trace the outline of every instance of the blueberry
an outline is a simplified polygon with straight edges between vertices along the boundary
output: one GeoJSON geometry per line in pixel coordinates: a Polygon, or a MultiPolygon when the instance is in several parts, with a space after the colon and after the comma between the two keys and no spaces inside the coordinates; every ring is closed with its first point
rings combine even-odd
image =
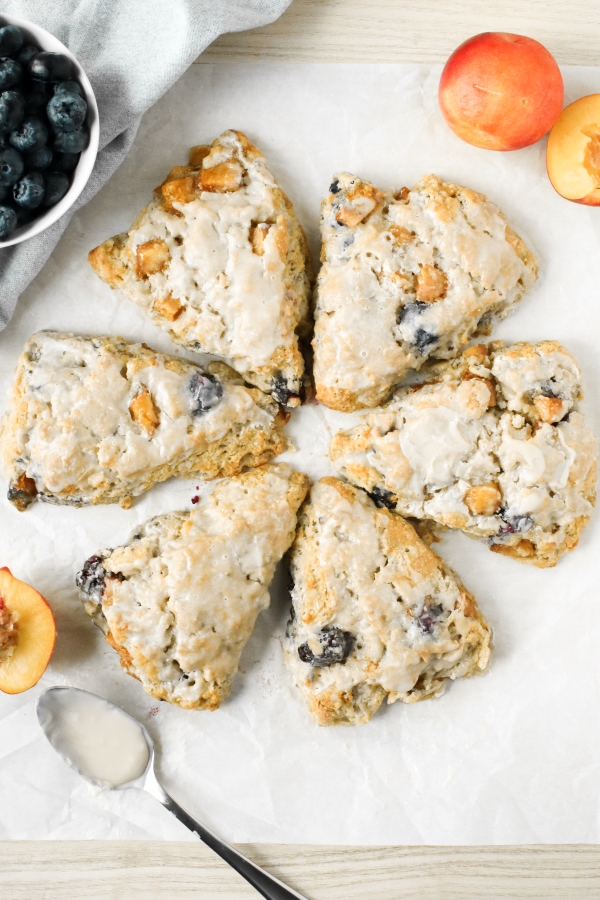
{"type": "Polygon", "coordinates": [[[437,343],[439,339],[438,336],[419,327],[415,332],[412,343],[423,355],[429,348],[429,347],[437,343]]]}
{"type": "Polygon", "coordinates": [[[551,398],[560,398],[560,394],[557,391],[557,385],[555,381],[551,380],[546,382],[541,383],[540,388],[541,392],[544,397],[551,398]]]}
{"type": "Polygon", "coordinates": [[[420,301],[415,301],[400,306],[397,311],[396,317],[399,324],[404,324],[410,327],[414,327],[417,323],[422,313],[430,308],[430,304],[420,301]]]}
{"type": "Polygon", "coordinates": [[[502,508],[498,514],[504,523],[501,527],[500,532],[502,535],[526,532],[533,526],[533,522],[530,516],[517,513],[511,513],[510,509],[502,508]]]}
{"type": "Polygon", "coordinates": [[[73,153],[57,152],[54,157],[54,168],[59,171],[70,172],[75,168],[79,160],[80,156],[78,153],[73,153]]]}
{"type": "Polygon", "coordinates": [[[57,152],[68,153],[78,153],[82,151],[87,147],[89,139],[89,131],[83,126],[74,131],[58,133],[55,138],[54,144],[54,148],[57,152]]]}
{"type": "Polygon", "coordinates": [[[59,202],[69,189],[70,182],[68,176],[62,172],[51,171],[45,177],[46,186],[43,201],[43,205],[49,207],[54,205],[59,202]]]}
{"type": "Polygon", "coordinates": [[[56,84],[54,88],[54,94],[56,95],[62,93],[73,93],[83,97],[83,92],[81,87],[78,82],[70,80],[68,81],[64,81],[56,84]]]}
{"type": "Polygon", "coordinates": [[[20,50],[24,42],[24,37],[22,31],[16,26],[12,25],[8,25],[0,28],[0,56],[6,56],[11,57],[16,55],[20,50]]]}
{"type": "Polygon", "coordinates": [[[15,210],[17,221],[17,229],[29,223],[32,219],[36,217],[36,211],[20,206],[16,206],[15,210]]]}
{"type": "Polygon", "coordinates": [[[3,203],[6,199],[10,198],[10,194],[11,194],[9,186],[0,185],[0,203],[3,203]]]}
{"type": "Polygon", "coordinates": [[[22,80],[23,74],[23,69],[20,63],[16,60],[6,57],[0,59],[0,92],[15,86],[22,80]]]}
{"type": "Polygon", "coordinates": [[[368,494],[374,502],[378,508],[385,507],[391,510],[396,508],[397,504],[397,499],[395,495],[387,489],[376,486],[368,494]]]}
{"type": "Polygon", "coordinates": [[[42,51],[35,56],[31,61],[29,65],[29,70],[33,79],[44,82],[58,82],[70,79],[72,72],[72,63],[64,54],[42,51]]]}
{"type": "Polygon", "coordinates": [[[10,483],[6,498],[20,511],[24,511],[35,499],[37,495],[37,489],[35,481],[24,473],[18,476],[16,483],[10,483]]]}
{"type": "Polygon", "coordinates": [[[30,209],[35,209],[41,204],[44,197],[45,184],[43,176],[38,172],[28,172],[13,186],[13,196],[16,203],[20,206],[30,209]]]}
{"type": "Polygon", "coordinates": [[[352,650],[354,643],[354,637],[351,633],[343,631],[336,626],[325,626],[317,636],[323,652],[316,656],[306,642],[298,647],[298,655],[302,661],[314,667],[322,667],[344,662],[352,650]]]}
{"type": "Polygon", "coordinates": [[[40,116],[45,117],[46,113],[46,106],[49,100],[49,94],[44,84],[35,84],[34,90],[26,95],[25,102],[25,115],[30,116],[40,116]]]}
{"type": "MultiPolygon", "coordinates": [[[[0,205],[0,239],[5,240],[14,232],[17,227],[17,217],[15,211],[10,206],[0,205]]],[[[8,499],[12,500],[9,489],[8,499]]]]}
{"type": "Polygon", "coordinates": [[[432,345],[438,342],[438,336],[421,327],[417,327],[422,312],[430,308],[430,304],[421,301],[417,301],[406,304],[400,307],[397,312],[397,319],[398,323],[413,329],[413,335],[410,342],[423,354],[432,345]]]}
{"type": "Polygon", "coordinates": [[[285,379],[282,375],[279,375],[273,380],[271,393],[276,402],[282,405],[286,405],[291,398],[298,398],[299,394],[290,390],[285,379]]]}
{"type": "Polygon", "coordinates": [[[339,182],[336,180],[331,184],[329,189],[331,193],[336,194],[336,193],[340,192],[341,188],[339,186],[339,182]]]}
{"type": "Polygon", "coordinates": [[[25,163],[27,168],[43,171],[49,167],[53,159],[53,151],[47,146],[43,146],[26,154],[25,159],[25,163]]]}
{"type": "Polygon", "coordinates": [[[8,90],[0,93],[0,132],[9,132],[14,130],[24,116],[25,102],[23,95],[16,91],[8,90]]]}
{"type": "Polygon", "coordinates": [[[12,148],[9,148],[4,150],[0,151],[0,185],[6,186],[10,186],[16,183],[22,175],[24,170],[24,163],[20,154],[12,148]]]}
{"type": "Polygon", "coordinates": [[[100,603],[105,589],[106,571],[103,566],[103,558],[97,555],[89,558],[85,563],[82,569],[76,576],[76,585],[82,593],[86,594],[91,599],[97,603],[100,603]]]}
{"type": "Polygon", "coordinates": [[[85,120],[87,109],[87,103],[77,93],[57,93],[48,103],[46,109],[49,121],[58,132],[73,132],[82,125],[85,120]]]}
{"type": "Polygon", "coordinates": [[[431,635],[439,622],[439,618],[443,611],[443,607],[439,606],[429,606],[425,604],[422,611],[417,617],[417,621],[423,633],[431,635]]]}
{"type": "Polygon", "coordinates": [[[19,52],[16,57],[21,64],[29,70],[29,65],[34,56],[36,56],[40,51],[39,47],[31,44],[24,44],[22,48],[19,52]]]}
{"type": "Polygon", "coordinates": [[[36,117],[27,117],[21,121],[17,128],[10,133],[9,137],[9,141],[12,147],[22,153],[39,149],[45,145],[48,137],[48,131],[42,120],[36,117]]]}
{"type": "Polygon", "coordinates": [[[189,387],[193,402],[192,415],[200,415],[217,406],[222,397],[224,392],[223,385],[213,377],[205,373],[199,371],[194,373],[191,379],[189,387]]]}

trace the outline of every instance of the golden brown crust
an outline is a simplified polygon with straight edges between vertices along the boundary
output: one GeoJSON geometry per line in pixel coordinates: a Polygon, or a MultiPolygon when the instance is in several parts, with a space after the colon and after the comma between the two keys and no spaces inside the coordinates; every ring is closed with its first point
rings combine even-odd
{"type": "Polygon", "coordinates": [[[321,725],[350,725],[368,722],[385,698],[413,702],[437,696],[444,691],[446,680],[481,673],[487,666],[490,650],[490,632],[473,598],[443,561],[423,542],[408,522],[386,509],[378,509],[363,491],[330,476],[316,483],[302,511],[291,557],[293,610],[285,642],[285,659],[312,717],[321,725]],[[345,653],[322,661],[314,659],[324,652],[345,653]]]}
{"type": "Polygon", "coordinates": [[[394,389],[387,386],[380,388],[374,388],[369,391],[363,391],[359,393],[343,389],[325,386],[321,384],[316,384],[316,398],[318,402],[322,403],[329,408],[341,412],[353,412],[358,410],[374,408],[386,402],[394,389]]]}
{"type": "MultiPolygon", "coordinates": [[[[129,479],[118,477],[113,467],[99,463],[93,481],[84,488],[68,482],[69,476],[66,469],[61,469],[60,481],[68,481],[60,490],[51,487],[41,475],[41,460],[30,460],[31,444],[22,437],[39,426],[39,416],[43,416],[46,429],[52,425],[51,411],[28,391],[29,380],[38,363],[41,345],[62,343],[66,353],[90,353],[88,377],[95,378],[94,366],[102,356],[103,363],[121,371],[131,393],[130,399],[121,401],[130,419],[130,424],[149,440],[155,440],[162,420],[156,399],[144,385],[133,385],[140,372],[160,366],[183,379],[191,378],[198,368],[186,360],[161,354],[141,344],[133,344],[117,337],[81,337],[42,331],[30,339],[19,361],[11,396],[11,405],[0,439],[0,460],[9,478],[9,500],[20,510],[26,509],[35,499],[75,506],[110,503],[131,504],[132,499],[158,483],[172,477],[200,477],[211,479],[238,474],[246,469],[261,466],[286,449],[287,441],[281,429],[289,417],[270,397],[257,389],[238,384],[225,390],[242,391],[257,415],[265,423],[255,424],[232,421],[215,438],[208,441],[199,432],[185,452],[171,453],[168,447],[158,463],[136,470],[129,479]]],[[[86,403],[95,409],[93,393],[81,395],[82,410],[86,403]]],[[[102,437],[98,431],[97,443],[89,446],[85,452],[97,452],[102,437]]],[[[51,457],[51,433],[47,440],[37,444],[39,453],[47,443],[51,457]]],[[[71,430],[79,426],[73,421],[71,430]]],[[[232,371],[222,365],[222,371],[232,371]]],[[[96,424],[102,428],[101,418],[96,424]]],[[[190,415],[182,409],[181,414],[190,415]]]]}
{"type": "Polygon", "coordinates": [[[329,455],[335,467],[351,481],[369,492],[378,492],[403,515],[435,520],[437,524],[459,529],[487,541],[492,551],[540,567],[553,567],[561,556],[576,545],[596,499],[597,443],[577,407],[581,394],[581,373],[572,355],[555,340],[533,344],[522,342],[507,348],[500,342],[470,347],[460,356],[448,362],[430,363],[424,371],[424,382],[398,392],[390,404],[347,433],[338,433],[331,441],[329,455]],[[411,442],[411,427],[421,447],[428,436],[417,428],[423,417],[432,423],[429,428],[438,435],[436,462],[443,481],[433,486],[423,451],[419,456],[411,442]],[[453,428],[471,429],[472,436],[455,459],[452,444],[453,428]],[[527,505],[532,484],[536,489],[536,508],[527,505]],[[469,462],[469,478],[458,470],[469,462]],[[486,385],[485,396],[478,385],[486,385]]]}
{"type": "Polygon", "coordinates": [[[175,166],[155,192],[157,198],[140,212],[128,233],[109,239],[89,253],[89,261],[100,277],[143,309],[174,341],[193,351],[207,352],[226,359],[244,375],[245,379],[290,408],[300,405],[305,365],[299,342],[310,336],[310,266],[306,236],[294,213],[293,205],[273,180],[266,167],[263,156],[241,132],[229,131],[217,138],[210,147],[202,145],[191,149],[189,166],[175,166]],[[193,225],[201,214],[219,218],[220,226],[209,236],[193,225]],[[236,205],[236,195],[244,190],[246,202],[239,206],[239,223],[229,214],[219,217],[217,210],[236,205]],[[260,305],[262,325],[244,326],[245,317],[260,305]],[[230,257],[219,276],[211,272],[215,256],[230,257]],[[251,185],[260,185],[260,202],[251,185]],[[138,230],[142,229],[142,246],[138,246],[138,230]],[[229,230],[236,248],[232,256],[229,230]]]}
{"type": "Polygon", "coordinates": [[[147,693],[186,709],[217,709],[229,694],[243,648],[251,634],[258,614],[269,605],[269,586],[277,564],[294,539],[297,511],[308,491],[308,477],[285,464],[267,466],[221,482],[191,510],[165,514],[138,525],[127,543],[112,550],[101,551],[87,562],[77,579],[87,613],[104,633],[109,644],[119,653],[122,669],[140,681],[147,693]]]}
{"type": "Polygon", "coordinates": [[[124,255],[128,233],[122,233],[109,239],[88,253],[88,261],[101,279],[114,288],[119,287],[123,282],[128,270],[128,263],[124,255]]]}
{"type": "Polygon", "coordinates": [[[376,190],[357,176],[342,172],[334,177],[331,192],[321,207],[322,263],[316,290],[315,333],[313,341],[315,380],[318,400],[337,410],[347,412],[381,405],[412,370],[419,370],[429,358],[452,359],[475,334],[485,333],[514,307],[537,277],[537,263],[522,241],[513,234],[497,207],[481,194],[428,175],[411,190],[394,196],[388,191],[377,204],[368,195],[376,190]]]}

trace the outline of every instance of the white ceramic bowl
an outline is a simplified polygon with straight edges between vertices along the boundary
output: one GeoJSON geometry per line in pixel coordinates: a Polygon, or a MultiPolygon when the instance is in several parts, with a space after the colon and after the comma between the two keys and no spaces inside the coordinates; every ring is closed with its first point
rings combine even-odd
{"type": "Polygon", "coordinates": [[[99,139],[99,120],[97,104],[90,82],[81,66],[73,54],[59,40],[46,30],[35,24],[19,17],[0,13],[0,27],[7,25],[16,25],[23,31],[26,41],[38,45],[41,50],[62,53],[70,59],[73,65],[73,79],[78,81],[83,89],[88,107],[86,121],[90,134],[89,146],[82,152],[78,163],[73,173],[71,186],[63,198],[54,206],[14,232],[9,239],[0,242],[0,248],[17,244],[43,232],[61,217],[76,201],[90,177],[97,155],[99,139]]]}

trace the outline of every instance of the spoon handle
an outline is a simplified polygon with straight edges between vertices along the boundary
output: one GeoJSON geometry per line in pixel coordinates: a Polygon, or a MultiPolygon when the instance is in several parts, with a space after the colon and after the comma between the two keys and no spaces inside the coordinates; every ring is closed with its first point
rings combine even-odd
{"type": "Polygon", "coordinates": [[[151,769],[144,787],[155,798],[191,831],[197,834],[203,842],[244,878],[267,900],[308,900],[304,896],[289,888],[276,878],[249,860],[227,843],[197,821],[170,797],[159,782],[151,769]]]}

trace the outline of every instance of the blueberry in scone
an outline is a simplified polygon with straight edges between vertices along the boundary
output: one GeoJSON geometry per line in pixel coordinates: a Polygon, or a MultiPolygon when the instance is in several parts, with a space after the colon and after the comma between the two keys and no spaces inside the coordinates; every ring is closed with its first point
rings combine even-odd
{"type": "Polygon", "coordinates": [[[386,497],[386,505],[403,515],[431,521],[486,540],[493,551],[542,567],[555,565],[560,556],[575,547],[594,507],[597,464],[597,442],[579,408],[582,374],[572,355],[554,340],[532,344],[523,342],[506,347],[500,342],[470,346],[458,359],[428,367],[423,383],[398,391],[388,405],[369,414],[364,423],[333,438],[328,453],[338,472],[376,497],[386,497]]]}
{"type": "Polygon", "coordinates": [[[484,672],[489,662],[492,634],[471,595],[439,557],[427,547],[405,519],[375,505],[363,491],[329,476],[315,484],[300,514],[298,532],[291,551],[292,611],[284,644],[285,660],[312,717],[321,725],[352,725],[367,722],[387,697],[388,704],[398,700],[409,703],[440,696],[449,680],[484,672]]]}
{"type": "Polygon", "coordinates": [[[498,207],[479,193],[430,175],[422,179],[412,190],[383,191],[353,175],[344,172],[335,178],[321,209],[322,265],[317,283],[315,316],[314,365],[317,399],[332,408],[344,411],[379,406],[410,370],[419,369],[429,357],[448,359],[458,354],[473,335],[489,333],[493,324],[505,316],[536,280],[537,260],[510,227],[498,207]]]}
{"type": "Polygon", "coordinates": [[[264,464],[287,447],[281,429],[289,417],[267,394],[244,385],[239,375],[222,363],[213,363],[206,371],[189,362],[119,338],[74,335],[40,331],[29,340],[20,359],[6,417],[0,425],[0,463],[9,481],[8,499],[21,511],[37,499],[76,506],[118,502],[125,506],[155,484],[173,476],[213,478],[231,475],[264,464]]]}
{"type": "Polygon", "coordinates": [[[141,681],[146,692],[187,709],[216,709],[227,696],[243,649],[254,627],[259,612],[269,606],[269,587],[277,564],[293,541],[297,511],[307,491],[307,477],[283,464],[271,465],[219,482],[211,494],[192,510],[159,516],[138,527],[125,545],[91,557],[76,578],[87,612],[102,630],[110,644],[118,651],[124,670],[141,681]]]}
{"type": "Polygon", "coordinates": [[[176,166],[156,190],[154,200],[139,214],[129,231],[111,238],[89,253],[90,263],[101,278],[143,309],[157,326],[168,332],[173,340],[190,350],[209,352],[223,358],[247,380],[289,407],[299,406],[304,364],[298,337],[306,336],[309,298],[308,252],[305,237],[291,203],[273,179],[262,153],[240,132],[226,131],[209,146],[191,148],[188,166],[176,166]]]}

